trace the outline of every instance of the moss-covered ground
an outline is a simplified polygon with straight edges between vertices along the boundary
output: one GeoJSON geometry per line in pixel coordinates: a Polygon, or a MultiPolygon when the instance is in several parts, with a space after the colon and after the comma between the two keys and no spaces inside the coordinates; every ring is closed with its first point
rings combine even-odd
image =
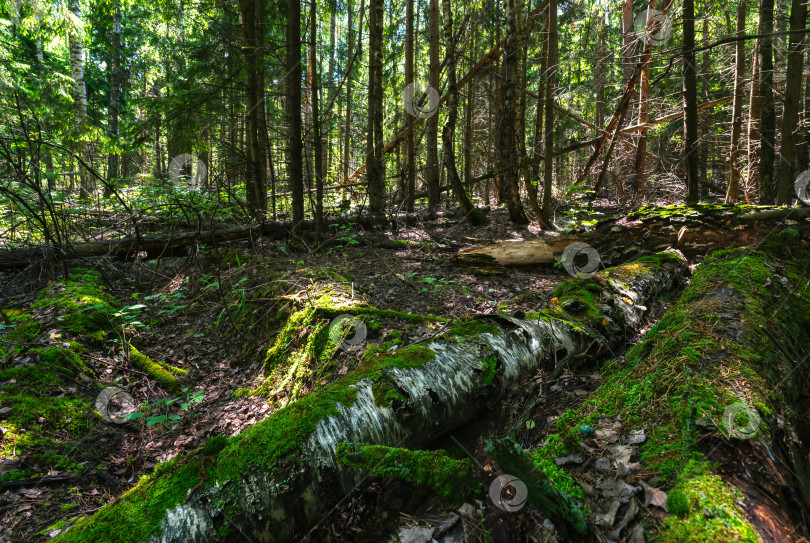
{"type": "MultiPolygon", "coordinates": [[[[559,480],[560,487],[571,489],[571,481],[549,465],[553,458],[579,450],[578,428],[595,424],[600,418],[621,415],[627,428],[644,428],[651,436],[641,448],[641,461],[645,469],[655,471],[672,490],[669,503],[675,516],[666,521],[659,541],[757,541],[755,534],[729,484],[712,472],[702,440],[738,439],[723,422],[724,408],[739,401],[754,407],[763,420],[773,419],[776,413],[788,413],[793,409],[784,393],[790,368],[781,349],[769,336],[792,337],[795,333],[810,329],[810,287],[805,276],[810,254],[794,232],[786,231],[757,248],[748,250],[731,249],[715,252],[701,264],[681,298],[645,336],[620,359],[616,359],[602,369],[603,384],[580,408],[566,412],[557,422],[558,432],[550,436],[544,446],[532,452],[539,466],[559,480]],[[699,420],[710,420],[715,431],[707,436],[703,427],[695,423],[699,420]]],[[[759,424],[755,438],[769,440],[767,423],[759,424]]],[[[734,422],[737,428],[745,427],[748,421],[743,411],[734,422]]]]}

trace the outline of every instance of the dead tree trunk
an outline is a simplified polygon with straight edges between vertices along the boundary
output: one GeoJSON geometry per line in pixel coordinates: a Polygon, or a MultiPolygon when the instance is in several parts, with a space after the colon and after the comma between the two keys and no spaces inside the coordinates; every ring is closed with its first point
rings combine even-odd
{"type": "MultiPolygon", "coordinates": [[[[371,364],[362,375],[351,375],[307,395],[239,435],[162,466],[155,475],[88,520],[78,522],[59,539],[63,542],[90,540],[117,540],[160,542],[215,542],[232,540],[234,529],[250,540],[278,543],[306,538],[342,498],[363,484],[364,472],[343,466],[336,461],[336,449],[342,442],[416,448],[474,418],[488,402],[496,400],[513,387],[522,376],[544,366],[553,367],[597,356],[623,342],[627,331],[639,328],[641,307],[648,306],[656,295],[677,285],[687,268],[681,258],[671,253],[658,255],[621,268],[606,270],[588,280],[589,297],[581,297],[586,304],[596,296],[600,306],[572,303],[541,312],[535,321],[496,316],[485,321],[484,330],[454,341],[451,330],[445,337],[404,348],[371,364]],[[494,372],[485,372],[485,364],[494,364],[494,372]],[[387,399],[386,391],[394,391],[395,401],[387,399]]],[[[571,286],[583,288],[579,278],[571,286]]]]}

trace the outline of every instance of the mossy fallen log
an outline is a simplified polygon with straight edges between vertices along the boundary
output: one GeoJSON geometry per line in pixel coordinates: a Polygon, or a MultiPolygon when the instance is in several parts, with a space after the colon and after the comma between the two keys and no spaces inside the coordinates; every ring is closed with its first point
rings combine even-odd
{"type": "Polygon", "coordinates": [[[798,541],[810,508],[810,427],[805,420],[810,405],[808,356],[810,347],[806,340],[810,327],[810,253],[807,240],[793,229],[765,239],[756,249],[742,250],[731,248],[715,252],[698,267],[680,299],[626,355],[603,366],[602,384],[579,409],[564,413],[557,422],[557,431],[533,456],[549,461],[577,452],[579,445],[578,429],[620,416],[625,428],[643,429],[649,437],[640,448],[640,462],[645,472],[661,475],[657,485],[669,491],[667,503],[671,516],[665,520],[656,540],[666,542],[741,541],[798,541]]]}
{"type": "Polygon", "coordinates": [[[532,459],[523,454],[521,447],[511,439],[493,440],[487,443],[486,450],[504,471],[519,478],[527,487],[526,500],[535,506],[548,518],[552,521],[559,533],[569,540],[583,542],[591,540],[591,531],[581,508],[570,496],[557,489],[547,475],[541,470],[536,467],[532,459]]]}
{"type": "MultiPolygon", "coordinates": [[[[22,267],[41,261],[56,261],[105,256],[126,260],[134,258],[137,254],[145,254],[147,259],[169,254],[194,245],[220,243],[236,240],[263,237],[269,239],[284,239],[292,236],[293,222],[268,221],[260,224],[227,226],[213,229],[174,233],[170,235],[128,236],[112,239],[72,243],[63,247],[41,246],[0,249],[0,269],[22,267]]],[[[370,215],[325,217],[325,224],[329,227],[347,226],[368,229],[393,223],[405,225],[443,218],[459,218],[456,214],[448,212],[429,212],[425,213],[404,213],[391,216],[379,215],[370,215]]],[[[308,232],[314,231],[314,221],[306,220],[300,226],[301,231],[308,232]]],[[[393,240],[386,240],[385,244],[393,244],[393,240]]]]}
{"type": "Polygon", "coordinates": [[[670,247],[676,248],[689,257],[703,256],[714,250],[730,247],[751,247],[775,231],[794,227],[810,235],[810,208],[803,207],[786,208],[771,206],[727,205],[702,204],[695,206],[669,206],[661,208],[646,207],[622,217],[607,218],[599,221],[587,230],[581,230],[561,236],[526,240],[506,240],[484,245],[464,248],[458,252],[459,261],[474,266],[490,266],[494,265],[513,266],[551,264],[560,259],[568,246],[577,242],[591,245],[597,250],[601,264],[608,266],[627,261],[648,253],[662,251],[670,247]]]}
{"type": "Polygon", "coordinates": [[[488,321],[464,323],[429,341],[372,356],[358,369],[298,399],[241,434],[211,441],[200,451],[166,462],[113,504],[76,524],[57,540],[64,542],[210,542],[231,540],[237,531],[258,542],[288,542],[305,537],[322,522],[334,505],[364,482],[363,472],[337,463],[336,451],[343,442],[416,449],[468,421],[499,400],[523,376],[542,367],[552,367],[602,350],[594,345],[610,346],[623,341],[626,333],[639,327],[641,309],[660,293],[678,284],[686,269],[680,256],[668,252],[602,272],[589,279],[571,279],[558,288],[559,304],[525,319],[498,317],[488,321]]]}
{"type": "Polygon", "coordinates": [[[130,361],[134,367],[145,373],[152,379],[156,381],[167,390],[177,393],[180,389],[181,384],[178,378],[185,375],[189,372],[183,369],[174,367],[164,362],[153,360],[139,351],[132,345],[128,343],[128,352],[130,361]]]}

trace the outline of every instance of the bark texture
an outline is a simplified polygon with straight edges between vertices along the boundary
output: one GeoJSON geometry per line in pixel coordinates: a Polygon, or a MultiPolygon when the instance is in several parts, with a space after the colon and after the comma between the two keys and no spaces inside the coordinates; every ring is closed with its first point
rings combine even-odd
{"type": "Polygon", "coordinates": [[[588,280],[573,279],[565,284],[571,294],[560,307],[541,311],[536,319],[528,320],[505,317],[489,317],[484,323],[487,331],[464,335],[464,341],[453,340],[452,331],[421,346],[404,347],[401,352],[417,349],[430,355],[422,364],[382,365],[340,390],[331,385],[303,397],[247,431],[219,445],[162,466],[154,476],[88,520],[76,524],[58,541],[104,541],[195,542],[227,541],[235,528],[253,540],[271,543],[294,541],[312,532],[339,500],[363,483],[363,472],[340,465],[336,460],[336,449],[342,442],[417,448],[473,418],[490,402],[496,401],[524,375],[544,366],[558,366],[584,358],[589,359],[624,341],[626,332],[640,327],[640,312],[657,294],[679,284],[686,267],[679,256],[669,253],[605,271],[588,280]],[[375,393],[382,386],[396,391],[401,401],[379,402],[375,393]],[[487,377],[485,362],[495,357],[494,372],[487,377]],[[590,297],[574,294],[585,287],[590,297]]]}

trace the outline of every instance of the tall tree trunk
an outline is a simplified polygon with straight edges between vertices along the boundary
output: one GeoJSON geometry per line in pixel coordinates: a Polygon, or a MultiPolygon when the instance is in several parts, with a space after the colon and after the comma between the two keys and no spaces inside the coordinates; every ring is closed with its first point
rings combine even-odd
{"type": "Polygon", "coordinates": [[[259,134],[259,119],[261,112],[259,99],[263,98],[263,90],[258,87],[263,55],[258,46],[257,39],[257,22],[256,18],[257,4],[264,0],[239,0],[239,15],[244,41],[242,51],[245,64],[246,105],[247,111],[245,118],[245,134],[248,162],[246,166],[246,181],[245,185],[247,202],[251,215],[259,218],[266,210],[266,205],[263,187],[265,172],[259,134]]]}
{"type": "Polygon", "coordinates": [[[517,17],[515,0],[504,0],[505,30],[506,35],[503,50],[502,76],[500,93],[501,101],[499,113],[500,157],[500,182],[498,186],[499,194],[507,204],[511,221],[517,224],[528,224],[529,220],[521,201],[518,183],[519,173],[518,167],[519,153],[516,144],[516,136],[517,126],[516,117],[519,95],[516,88],[519,79],[520,31],[518,27],[519,18],[517,17]]]}
{"type": "MultiPolygon", "coordinates": [[[[108,110],[108,136],[112,145],[118,146],[119,127],[118,129],[121,83],[121,20],[120,3],[116,1],[112,9],[111,61],[109,71],[110,95],[110,102],[108,110]]],[[[120,158],[117,149],[113,149],[108,155],[108,170],[107,175],[108,181],[103,194],[108,198],[111,194],[111,188],[119,176],[120,158]]]]}
{"type": "Polygon", "coordinates": [[[326,79],[327,97],[326,103],[329,110],[327,113],[325,121],[325,130],[322,129],[322,136],[325,140],[322,151],[323,161],[322,171],[324,176],[329,176],[331,180],[330,167],[332,159],[332,139],[334,127],[334,96],[336,88],[334,83],[336,42],[336,0],[329,0],[330,20],[329,40],[330,44],[329,53],[328,75],[326,79]]]}
{"type": "Polygon", "coordinates": [[[545,85],[547,65],[548,36],[547,25],[540,30],[541,46],[540,75],[538,83],[537,101],[535,113],[532,152],[531,160],[524,146],[523,166],[525,183],[529,203],[537,218],[538,223],[542,223],[542,210],[538,195],[538,190],[542,177],[539,172],[539,163],[542,153],[542,145],[544,132],[543,127],[543,108],[545,100],[545,85]]]}
{"type": "Polygon", "coordinates": [[[285,87],[286,93],[288,162],[288,174],[292,195],[292,214],[294,226],[294,233],[300,231],[300,226],[304,219],[304,207],[302,157],[301,96],[301,0],[288,0],[288,14],[286,44],[286,76],[285,87]]]}
{"type": "Polygon", "coordinates": [[[698,130],[696,84],[694,18],[694,0],[683,0],[683,52],[684,72],[683,76],[685,128],[685,154],[687,181],[686,204],[697,204],[700,199],[700,193],[698,171],[698,130]]]}
{"type": "Polygon", "coordinates": [[[544,172],[544,184],[542,210],[542,226],[548,229],[551,225],[551,202],[552,184],[554,168],[553,154],[554,144],[554,113],[555,79],[557,64],[557,0],[549,0],[548,27],[548,46],[545,91],[545,142],[544,147],[545,151],[544,172]]]}
{"type": "MultiPolygon", "coordinates": [[[[416,162],[415,139],[413,121],[415,117],[410,113],[408,108],[404,108],[405,120],[408,132],[406,146],[407,167],[406,178],[405,203],[406,211],[411,213],[414,209],[415,188],[416,172],[416,162]]],[[[406,4],[405,82],[406,87],[414,82],[414,0],[405,0],[406,4]]]]}
{"type": "MultiPolygon", "coordinates": [[[[810,168],[810,77],[805,82],[804,97],[804,110],[802,124],[802,130],[804,134],[801,145],[798,150],[798,161],[800,172],[810,168]]],[[[810,54],[808,53],[805,64],[810,72],[810,54]]]]}
{"type": "MultiPolygon", "coordinates": [[[[347,69],[345,76],[346,82],[346,95],[344,139],[343,143],[344,147],[342,169],[342,175],[341,184],[346,185],[348,181],[350,161],[350,143],[351,121],[353,74],[353,63],[347,69]]],[[[348,0],[347,7],[348,28],[347,33],[347,58],[353,58],[354,33],[353,26],[353,0],[348,0]]],[[[346,187],[344,188],[343,197],[347,197],[346,187]]],[[[361,18],[362,16],[362,7],[361,9],[361,18]]]]}
{"type": "Polygon", "coordinates": [[[317,45],[317,6],[316,1],[312,0],[310,7],[310,29],[309,62],[311,73],[311,92],[313,147],[313,156],[316,192],[315,213],[315,229],[316,241],[319,242],[324,231],[323,216],[323,192],[324,160],[321,133],[321,124],[319,114],[319,78],[316,45],[317,45]]]}
{"type": "Polygon", "coordinates": [[[597,26],[596,57],[595,74],[594,78],[595,94],[595,105],[596,109],[595,116],[595,123],[597,127],[602,128],[604,123],[605,97],[606,72],[607,56],[605,50],[605,46],[607,27],[604,22],[604,12],[600,11],[597,15],[598,19],[597,26]]]}
{"type": "MultiPolygon", "coordinates": [[[[626,88],[633,74],[634,70],[635,59],[633,53],[636,42],[636,36],[634,24],[633,7],[633,0],[624,0],[621,13],[622,21],[622,50],[623,81],[626,88]]],[[[621,167],[616,179],[616,194],[618,199],[623,199],[625,194],[625,182],[627,177],[624,173],[624,167],[621,167]]],[[[597,183],[601,186],[606,172],[612,149],[606,155],[602,173],[597,183]]],[[[632,118],[633,100],[632,96],[627,106],[628,112],[623,118],[632,118]]],[[[623,164],[629,157],[622,156],[618,158],[623,164]]],[[[619,123],[619,129],[623,123],[619,123]]],[[[645,64],[650,64],[648,60],[645,64]]]]}
{"type": "Polygon", "coordinates": [[[267,194],[268,166],[270,151],[267,117],[267,95],[265,87],[265,8],[263,0],[257,0],[256,5],[256,16],[255,20],[256,36],[256,80],[257,96],[259,100],[257,111],[257,125],[259,150],[260,176],[256,186],[256,198],[262,216],[266,215],[267,209],[267,194]]]}
{"type": "Polygon", "coordinates": [[[368,70],[369,76],[368,105],[367,160],[367,170],[369,205],[369,209],[372,214],[380,214],[384,213],[385,170],[382,123],[383,119],[383,86],[382,82],[383,60],[383,20],[384,4],[383,0],[369,0],[369,63],[368,70]]]}
{"type": "MultiPolygon", "coordinates": [[[[740,159],[740,141],[742,124],[744,92],[745,56],[745,42],[740,38],[735,45],[735,69],[734,92],[732,111],[732,120],[730,150],[730,165],[728,186],[725,201],[728,204],[736,203],[738,197],[740,177],[739,163],[740,159]]],[[[740,1],[737,7],[736,32],[738,39],[745,35],[746,9],[746,1],[740,1]]]]}
{"type": "MultiPolygon", "coordinates": [[[[427,120],[426,144],[427,152],[425,171],[428,196],[428,208],[432,210],[438,209],[441,195],[440,188],[440,171],[438,157],[438,109],[427,120]]],[[[439,16],[439,0],[429,0],[429,86],[438,92],[440,88],[440,69],[439,16]]]]}
{"type": "MultiPolygon", "coordinates": [[[[781,129],[781,139],[778,184],[777,205],[789,204],[794,196],[794,184],[796,160],[796,143],[802,92],[803,43],[804,35],[799,33],[790,35],[790,45],[787,60],[786,84],[784,98],[784,108],[781,129]]],[[[799,31],[805,29],[807,25],[807,7],[806,0],[793,0],[791,6],[790,31],[799,31]]]]}
{"type": "MultiPolygon", "coordinates": [[[[73,96],[74,104],[74,128],[77,154],[86,161],[88,161],[87,148],[84,135],[87,118],[86,88],[83,70],[83,61],[82,44],[78,29],[72,28],[69,32],[69,48],[72,78],[74,82],[73,96]]],[[[88,198],[91,190],[88,173],[82,170],[80,174],[80,198],[88,198]]],[[[82,19],[78,0],[70,0],[68,7],[78,22],[82,19]]]]}
{"type": "MultiPolygon", "coordinates": [[[[473,105],[475,94],[475,82],[471,81],[468,85],[465,103],[465,119],[463,139],[464,181],[465,185],[472,197],[472,191],[471,180],[473,177],[473,149],[474,145],[473,134],[473,105]]],[[[473,53],[472,58],[478,58],[477,24],[472,30],[472,36],[471,49],[473,53]]]]}
{"type": "Polygon", "coordinates": [[[444,161],[449,181],[456,199],[470,222],[476,226],[487,222],[484,214],[476,209],[464,187],[457,170],[455,156],[454,144],[458,111],[458,92],[456,78],[456,60],[455,41],[453,35],[451,4],[451,0],[443,0],[443,8],[444,38],[446,46],[447,70],[447,121],[442,131],[443,151],[444,161]]]}
{"type": "Polygon", "coordinates": [[[773,32],[774,0],[760,0],[760,34],[764,35],[759,41],[758,59],[759,69],[759,90],[761,111],[760,116],[760,156],[758,176],[759,180],[759,203],[763,205],[773,205],[775,196],[774,172],[775,144],[775,112],[773,94],[773,61],[772,38],[768,35],[773,32]]]}
{"type": "MultiPolygon", "coordinates": [[[[641,130],[639,134],[635,160],[634,199],[644,197],[645,189],[645,169],[647,146],[647,128],[641,130]]],[[[648,111],[651,58],[648,58],[643,64],[641,73],[638,112],[638,124],[646,124],[648,120],[648,111]]],[[[651,21],[654,17],[655,0],[650,0],[649,6],[647,10],[647,18],[645,22],[645,28],[650,27],[651,21]]],[[[645,39],[653,40],[652,36],[647,36],[647,32],[644,32],[645,39]]]]}
{"type": "MultiPolygon", "coordinates": [[[[708,179],[709,134],[709,110],[704,110],[699,113],[699,120],[700,126],[699,133],[700,141],[699,164],[699,178],[701,185],[701,190],[704,196],[708,194],[705,183],[708,179]]],[[[709,93],[709,85],[708,74],[710,67],[710,51],[707,49],[702,52],[702,60],[700,72],[701,88],[704,103],[710,102],[709,93]]],[[[702,28],[702,46],[708,46],[709,42],[709,18],[704,16],[702,28]]]]}

